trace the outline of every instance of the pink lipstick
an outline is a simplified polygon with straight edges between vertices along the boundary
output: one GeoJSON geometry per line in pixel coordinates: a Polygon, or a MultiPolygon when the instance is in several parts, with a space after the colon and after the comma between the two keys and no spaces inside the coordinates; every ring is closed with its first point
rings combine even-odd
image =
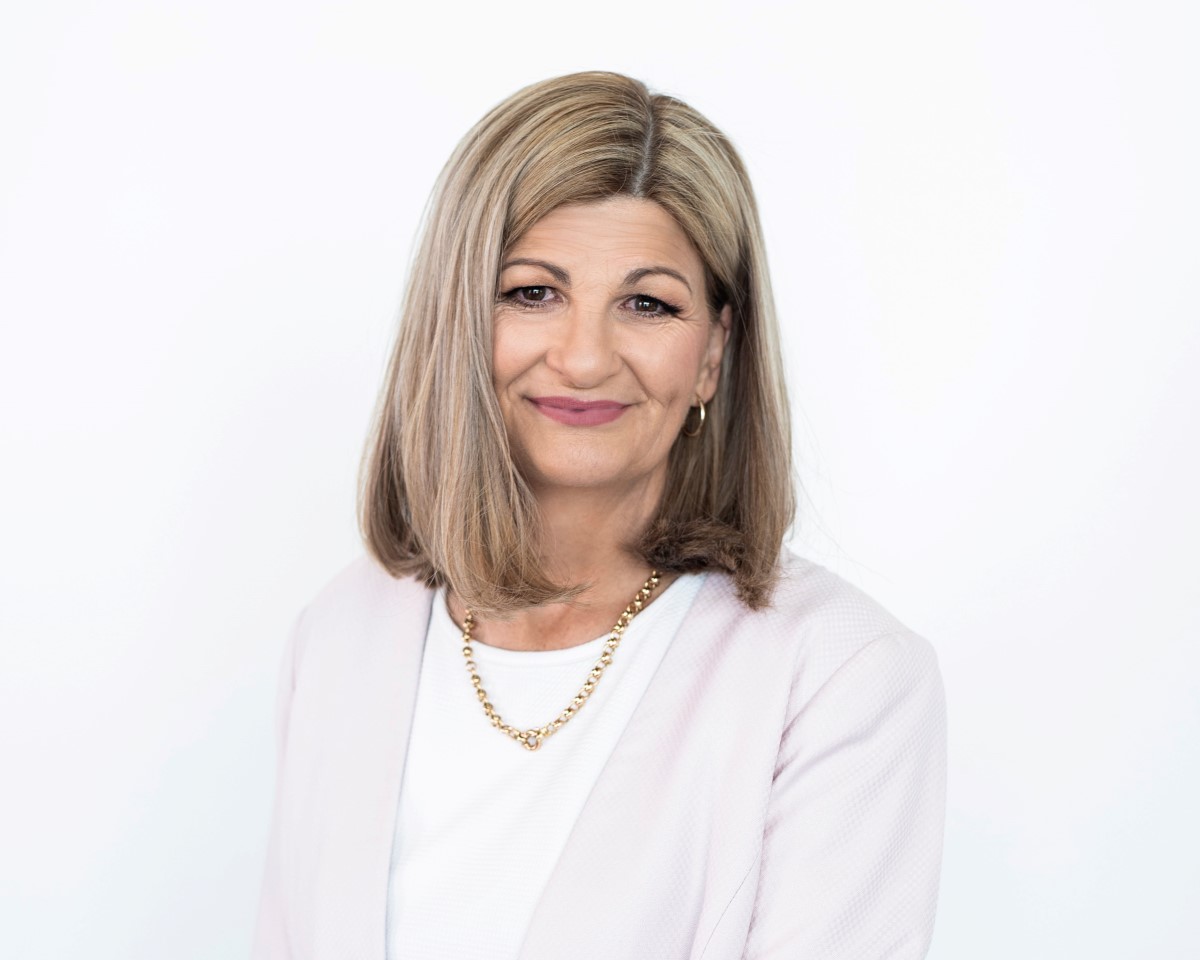
{"type": "Polygon", "coordinates": [[[528,398],[541,413],[558,422],[574,426],[595,426],[615,421],[629,405],[603,400],[587,401],[555,396],[528,398]]]}

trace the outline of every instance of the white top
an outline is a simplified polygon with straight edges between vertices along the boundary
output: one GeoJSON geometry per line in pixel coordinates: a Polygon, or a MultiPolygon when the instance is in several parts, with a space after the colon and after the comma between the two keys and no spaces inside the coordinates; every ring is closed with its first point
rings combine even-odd
{"type": "MultiPolygon", "coordinates": [[[[388,891],[387,956],[407,960],[508,960],[518,955],[532,913],[592,787],[678,629],[706,575],[682,575],[631,621],[609,667],[578,714],[533,752],[491,726],[471,684],[462,653],[461,632],[448,613],[443,590],[435,596],[423,655],[412,729],[402,783],[388,891]]],[[[603,650],[608,633],[582,645],[550,651],[514,651],[489,646],[478,636],[473,639],[474,660],[490,700],[506,722],[521,729],[540,726],[557,716],[577,693],[603,650]]]]}

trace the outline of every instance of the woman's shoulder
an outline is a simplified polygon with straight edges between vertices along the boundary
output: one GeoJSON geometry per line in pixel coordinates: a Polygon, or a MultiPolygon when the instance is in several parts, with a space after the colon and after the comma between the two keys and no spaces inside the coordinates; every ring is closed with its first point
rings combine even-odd
{"type": "Polygon", "coordinates": [[[861,635],[880,635],[893,632],[905,632],[909,629],[878,601],[850,582],[821,565],[786,548],[781,552],[779,581],[772,599],[771,607],[777,615],[799,618],[810,624],[823,626],[833,635],[849,639],[861,635]]]}
{"type": "Polygon", "coordinates": [[[339,617],[349,614],[372,616],[382,609],[388,609],[410,602],[423,599],[432,594],[432,590],[413,577],[396,578],[369,555],[362,554],[345,566],[328,580],[317,592],[306,608],[309,614],[339,617]]]}
{"type": "Polygon", "coordinates": [[[324,584],[300,613],[296,625],[297,645],[304,651],[312,647],[335,646],[344,652],[357,645],[389,640],[397,625],[424,623],[434,591],[415,578],[393,576],[371,557],[364,554],[349,563],[324,584]]]}
{"type": "Polygon", "coordinates": [[[780,557],[780,575],[769,606],[753,612],[737,601],[731,578],[715,577],[709,599],[715,610],[725,610],[722,643],[734,640],[768,650],[774,663],[791,662],[795,700],[802,704],[823,687],[828,680],[855,660],[870,665],[869,673],[880,682],[912,682],[938,673],[937,659],[932,645],[867,593],[829,569],[785,548],[780,557]]]}

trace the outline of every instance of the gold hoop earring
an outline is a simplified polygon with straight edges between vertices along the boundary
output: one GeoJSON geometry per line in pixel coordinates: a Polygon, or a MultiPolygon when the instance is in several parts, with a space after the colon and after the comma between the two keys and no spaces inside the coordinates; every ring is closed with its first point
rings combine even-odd
{"type": "MultiPolygon", "coordinates": [[[[699,436],[703,431],[706,415],[705,404],[701,398],[697,397],[699,414],[699,420],[694,430],[690,430],[686,429],[687,423],[687,419],[685,416],[684,428],[682,431],[685,436],[692,438],[699,436]]],[[[694,407],[689,408],[689,417],[691,409],[697,409],[694,407]]]]}

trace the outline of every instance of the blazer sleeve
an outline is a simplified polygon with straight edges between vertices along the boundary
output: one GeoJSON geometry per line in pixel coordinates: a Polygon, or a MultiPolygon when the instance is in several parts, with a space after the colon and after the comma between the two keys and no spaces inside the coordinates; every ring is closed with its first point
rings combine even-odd
{"type": "Polygon", "coordinates": [[[945,788],[945,704],[941,678],[933,648],[917,634],[905,633],[883,637],[866,645],[847,661],[789,719],[783,732],[766,815],[759,885],[744,960],[820,957],[824,960],[918,960],[926,955],[932,933],[941,865],[945,788]]]}
{"type": "Polygon", "coordinates": [[[283,787],[291,701],[295,682],[295,671],[302,614],[294,624],[286,642],[278,676],[275,719],[276,757],[275,792],[265,866],[252,952],[252,960],[288,960],[291,955],[287,940],[284,905],[284,879],[281,861],[281,826],[283,802],[283,787]]]}

